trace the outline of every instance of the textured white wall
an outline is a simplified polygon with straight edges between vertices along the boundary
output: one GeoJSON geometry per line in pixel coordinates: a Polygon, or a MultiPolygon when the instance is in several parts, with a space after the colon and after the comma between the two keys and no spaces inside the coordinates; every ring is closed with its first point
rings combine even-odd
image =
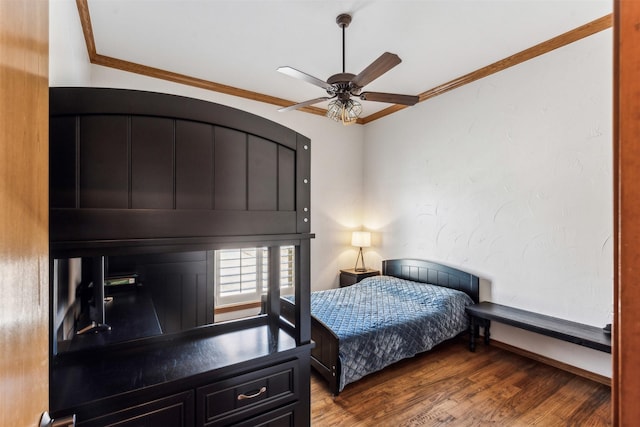
{"type": "MultiPolygon", "coordinates": [[[[365,131],[364,187],[365,191],[365,226],[377,232],[378,245],[367,253],[371,259],[414,257],[439,261],[474,272],[483,279],[483,299],[597,326],[611,322],[613,261],[612,248],[613,207],[612,176],[612,31],[608,30],[368,125],[365,131]]],[[[496,324],[493,338],[605,375],[611,375],[611,358],[606,354],[559,342],[496,324]]]]}

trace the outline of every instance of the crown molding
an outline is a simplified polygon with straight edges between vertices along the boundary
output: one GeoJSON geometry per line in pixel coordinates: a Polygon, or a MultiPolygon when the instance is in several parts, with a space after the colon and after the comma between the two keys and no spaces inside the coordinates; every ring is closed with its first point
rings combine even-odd
{"type": "MultiPolygon", "coordinates": [[[[609,14],[572,30],[498,61],[460,77],[426,91],[419,94],[419,102],[423,102],[429,99],[483,78],[499,72],[577,41],[612,27],[612,14],[609,14]]],[[[399,105],[394,105],[364,118],[364,124],[404,109],[407,106],[399,105]]]]}

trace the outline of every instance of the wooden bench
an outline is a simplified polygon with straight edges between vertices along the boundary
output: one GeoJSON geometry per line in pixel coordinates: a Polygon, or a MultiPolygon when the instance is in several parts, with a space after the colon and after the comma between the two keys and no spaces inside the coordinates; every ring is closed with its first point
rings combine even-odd
{"type": "Polygon", "coordinates": [[[465,308],[470,317],[470,336],[469,347],[470,351],[475,351],[475,340],[478,336],[480,326],[484,327],[484,338],[485,344],[489,344],[490,334],[490,324],[491,320],[509,325],[601,351],[611,353],[611,335],[604,332],[602,328],[587,325],[533,312],[489,302],[482,302],[465,308]]]}

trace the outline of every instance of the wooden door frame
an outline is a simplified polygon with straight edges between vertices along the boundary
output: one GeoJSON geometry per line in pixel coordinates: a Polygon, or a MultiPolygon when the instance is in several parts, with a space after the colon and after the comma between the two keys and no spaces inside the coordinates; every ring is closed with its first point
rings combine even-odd
{"type": "Polygon", "coordinates": [[[640,338],[640,288],[638,281],[640,262],[640,4],[635,0],[615,0],[614,5],[614,78],[613,138],[614,168],[614,313],[612,403],[613,426],[634,426],[640,418],[640,338]]]}
{"type": "Polygon", "coordinates": [[[48,162],[48,95],[49,7],[48,0],[0,0],[0,426],[38,426],[42,412],[48,409],[49,387],[48,375],[49,339],[48,162]]]}

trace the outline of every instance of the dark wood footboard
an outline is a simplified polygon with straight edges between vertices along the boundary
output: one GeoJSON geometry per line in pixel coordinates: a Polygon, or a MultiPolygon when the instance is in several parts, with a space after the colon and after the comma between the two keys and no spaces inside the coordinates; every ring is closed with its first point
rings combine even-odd
{"type": "MultiPolygon", "coordinates": [[[[339,353],[339,339],[324,323],[312,316],[311,317],[311,337],[316,346],[311,350],[311,366],[326,380],[333,395],[336,396],[339,394],[340,366],[339,353]]],[[[294,304],[285,299],[281,299],[281,315],[288,321],[293,323],[294,304]]]]}
{"type": "Polygon", "coordinates": [[[311,319],[311,331],[312,339],[316,344],[311,353],[311,364],[325,379],[328,383],[331,391],[336,397],[339,393],[340,373],[341,369],[339,355],[339,339],[324,323],[312,316],[311,319]]]}

